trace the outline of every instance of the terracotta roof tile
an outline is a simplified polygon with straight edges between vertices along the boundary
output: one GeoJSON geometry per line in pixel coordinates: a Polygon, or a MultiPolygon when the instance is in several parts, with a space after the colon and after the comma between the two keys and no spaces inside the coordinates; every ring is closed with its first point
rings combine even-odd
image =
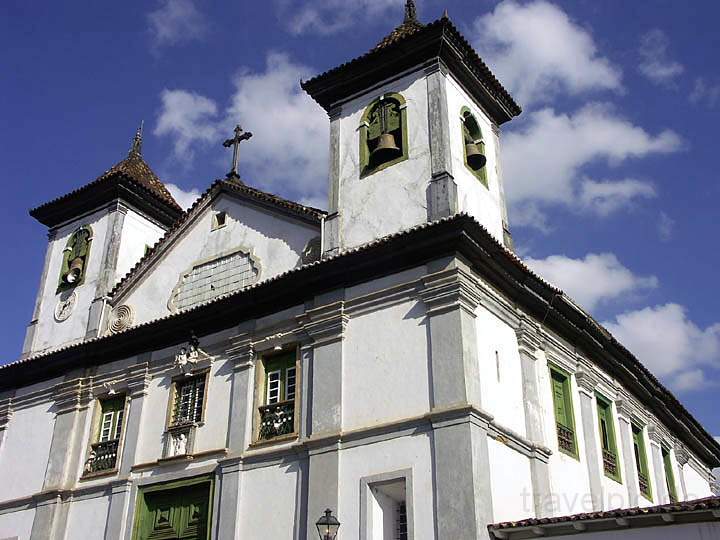
{"type": "Polygon", "coordinates": [[[163,183],[149,166],[138,152],[131,151],[126,158],[112,167],[100,176],[96,181],[102,181],[117,173],[122,174],[146,188],[155,195],[170,205],[182,210],[171,194],[163,183]]]}
{"type": "Polygon", "coordinates": [[[618,518],[659,514],[663,513],[720,509],[720,497],[708,497],[699,499],[648,507],[637,507],[576,514],[556,517],[542,518],[533,518],[517,521],[511,521],[488,525],[490,532],[495,531],[574,522],[618,518]]]}

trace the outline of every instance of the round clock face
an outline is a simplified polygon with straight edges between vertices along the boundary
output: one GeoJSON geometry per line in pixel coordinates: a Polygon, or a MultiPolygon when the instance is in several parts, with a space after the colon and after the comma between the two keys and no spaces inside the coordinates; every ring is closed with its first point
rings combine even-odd
{"type": "Polygon", "coordinates": [[[76,302],[76,292],[74,291],[66,298],[61,298],[56,306],[55,311],[55,319],[59,322],[66,320],[71,314],[73,309],[76,302]]]}

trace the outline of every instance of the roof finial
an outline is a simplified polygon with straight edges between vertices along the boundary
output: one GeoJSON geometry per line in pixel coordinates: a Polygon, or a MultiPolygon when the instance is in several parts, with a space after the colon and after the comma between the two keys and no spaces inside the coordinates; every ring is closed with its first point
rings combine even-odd
{"type": "Polygon", "coordinates": [[[142,153],[142,139],[143,135],[144,119],[140,125],[135,134],[130,152],[130,154],[137,154],[139,157],[142,153]]]}
{"type": "Polygon", "coordinates": [[[449,14],[447,8],[445,8],[442,15],[442,18],[447,19],[449,19],[449,14]]]}
{"type": "Polygon", "coordinates": [[[413,22],[417,22],[417,15],[416,6],[414,0],[407,0],[405,7],[405,16],[404,23],[413,22]]]}

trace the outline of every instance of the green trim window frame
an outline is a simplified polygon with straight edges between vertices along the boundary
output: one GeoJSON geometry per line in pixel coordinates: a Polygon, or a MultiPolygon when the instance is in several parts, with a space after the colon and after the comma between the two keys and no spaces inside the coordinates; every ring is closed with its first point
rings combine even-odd
{"type": "Polygon", "coordinates": [[[297,354],[298,350],[294,349],[262,357],[262,379],[258,387],[259,392],[258,419],[259,426],[258,439],[267,441],[282,436],[290,436],[296,432],[297,402],[299,383],[299,370],[297,354]]]}
{"type": "Polygon", "coordinates": [[[57,293],[76,288],[82,284],[85,278],[93,235],[91,226],[83,226],[76,230],[69,238],[63,252],[63,257],[60,274],[58,282],[57,293]]]}
{"type": "Polygon", "coordinates": [[[123,430],[126,404],[126,397],[122,395],[104,398],[98,401],[88,455],[84,469],[83,476],[102,474],[115,471],[119,462],[120,452],[120,442],[123,430]]]}
{"type": "Polygon", "coordinates": [[[559,450],[563,453],[579,460],[578,449],[573,410],[570,374],[563,370],[555,366],[550,366],[550,378],[559,450]]]}
{"type": "Polygon", "coordinates": [[[487,158],[486,148],[483,135],[481,129],[477,120],[468,107],[462,107],[460,114],[462,135],[463,155],[463,160],[466,168],[487,188],[489,188],[487,173],[487,163],[483,166],[477,169],[472,167],[468,162],[467,147],[468,144],[475,144],[481,154],[487,158]]]}
{"type": "Polygon", "coordinates": [[[191,424],[198,424],[203,421],[204,407],[206,399],[207,377],[207,372],[192,376],[185,376],[174,381],[172,399],[169,427],[181,426],[191,424]]]}
{"type": "Polygon", "coordinates": [[[212,476],[205,476],[139,487],[134,519],[132,540],[150,540],[166,538],[180,538],[184,540],[210,540],[212,528],[213,514],[214,480],[212,476]]]}
{"type": "Polygon", "coordinates": [[[678,500],[671,455],[670,451],[662,446],[661,450],[663,461],[665,478],[669,499],[671,503],[674,503],[678,500]]]}
{"type": "Polygon", "coordinates": [[[359,131],[359,150],[360,178],[365,177],[385,169],[408,159],[407,103],[402,95],[398,93],[386,93],[374,100],[365,110],[360,122],[359,131]],[[383,134],[390,134],[398,150],[381,159],[374,156],[373,152],[380,142],[383,134]]]}
{"type": "Polygon", "coordinates": [[[612,402],[597,394],[596,398],[598,417],[598,427],[601,445],[603,466],[604,475],[620,483],[622,482],[617,447],[615,426],[613,418],[612,402]]]}
{"type": "Polygon", "coordinates": [[[633,424],[632,427],[633,445],[634,457],[637,470],[637,475],[640,491],[645,498],[652,501],[652,486],[649,472],[646,448],[643,431],[643,428],[633,424]]]}

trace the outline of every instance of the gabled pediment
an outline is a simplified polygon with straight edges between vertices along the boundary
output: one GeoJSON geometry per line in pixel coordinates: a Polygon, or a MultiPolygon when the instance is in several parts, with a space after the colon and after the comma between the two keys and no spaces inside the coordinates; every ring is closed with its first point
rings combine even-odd
{"type": "Polygon", "coordinates": [[[218,180],[196,202],[181,221],[176,224],[117,285],[110,295],[116,312],[122,305],[133,313],[132,321],[126,321],[126,327],[197,306],[292,269],[307,262],[308,252],[316,253],[318,249],[309,249],[318,244],[323,212],[255,189],[233,180],[218,180]]]}

